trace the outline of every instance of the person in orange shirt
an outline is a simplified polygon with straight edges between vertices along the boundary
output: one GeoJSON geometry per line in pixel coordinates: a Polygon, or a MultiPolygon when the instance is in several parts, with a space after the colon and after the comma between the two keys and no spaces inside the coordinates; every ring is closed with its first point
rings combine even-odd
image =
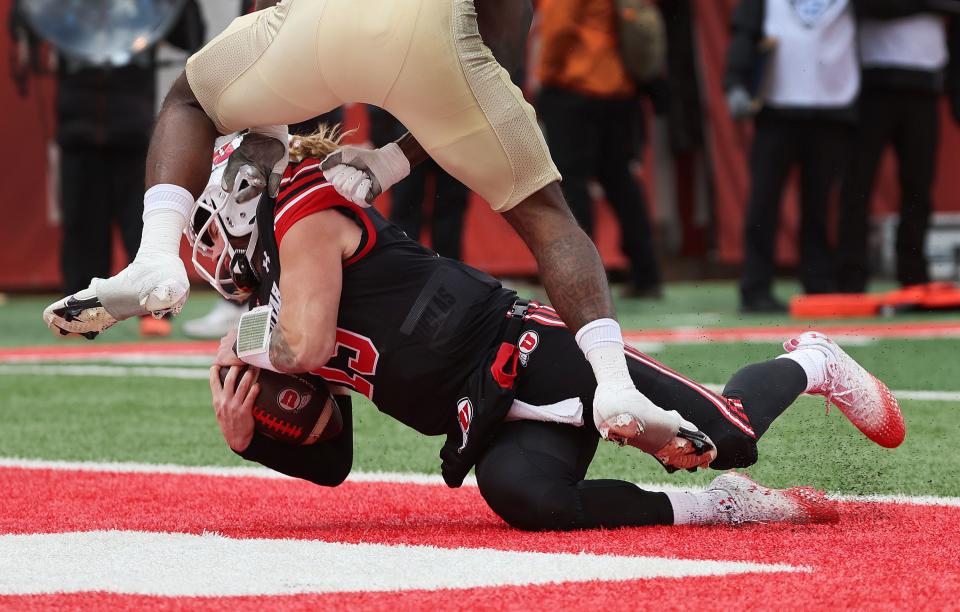
{"type": "Polygon", "coordinates": [[[630,163],[638,153],[636,145],[642,133],[642,116],[637,87],[627,72],[620,50],[615,0],[542,0],[537,7],[541,18],[541,49],[537,74],[542,85],[537,105],[551,153],[564,179],[561,185],[565,196],[578,221],[589,235],[593,229],[593,203],[587,186],[592,178],[598,180],[617,215],[621,226],[621,247],[631,263],[631,285],[625,294],[637,297],[659,297],[661,293],[659,267],[654,251],[645,196],[630,169],[630,163]]]}

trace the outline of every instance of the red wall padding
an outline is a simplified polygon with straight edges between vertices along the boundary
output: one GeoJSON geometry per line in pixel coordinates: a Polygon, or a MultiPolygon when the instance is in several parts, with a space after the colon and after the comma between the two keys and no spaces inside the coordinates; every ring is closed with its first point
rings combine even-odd
{"type": "MultiPolygon", "coordinates": [[[[0,161],[0,289],[50,289],[59,286],[59,233],[47,205],[47,144],[53,135],[54,82],[48,77],[31,77],[27,98],[19,96],[10,77],[11,53],[7,22],[11,0],[0,0],[0,117],[0,134],[3,138],[0,161]]],[[[698,35],[705,91],[705,111],[709,128],[709,150],[715,177],[716,244],[721,261],[736,264],[741,256],[742,217],[748,182],[746,158],[750,140],[749,127],[732,123],[727,114],[722,95],[723,57],[727,42],[727,17],[736,0],[701,0],[696,3],[698,35]]],[[[490,211],[478,197],[472,197],[467,215],[464,254],[466,262],[498,275],[526,275],[536,273],[535,261],[504,220],[490,211]]],[[[937,210],[960,210],[960,175],[954,171],[956,151],[960,150],[960,131],[945,112],[936,194],[937,210]]],[[[602,205],[598,213],[597,240],[606,265],[614,269],[626,264],[618,249],[618,228],[609,207],[602,205]]],[[[795,258],[792,237],[796,233],[797,215],[792,191],[787,197],[788,210],[784,217],[780,254],[781,262],[788,263],[795,258]]],[[[897,183],[889,160],[878,186],[877,211],[896,210],[897,183]]],[[[366,117],[361,106],[348,109],[347,127],[360,126],[360,139],[366,132],[366,117]]],[[[123,252],[117,249],[117,269],[124,264],[123,252]]],[[[384,196],[378,206],[388,210],[390,197],[384,196]]]]}

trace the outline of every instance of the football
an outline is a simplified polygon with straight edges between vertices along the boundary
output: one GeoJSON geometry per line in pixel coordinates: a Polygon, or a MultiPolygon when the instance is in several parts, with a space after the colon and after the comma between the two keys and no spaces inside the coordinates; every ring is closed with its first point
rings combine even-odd
{"type": "MultiPolygon", "coordinates": [[[[314,381],[301,376],[260,370],[256,381],[261,387],[253,409],[256,431],[275,440],[294,445],[307,445],[336,436],[342,430],[342,416],[334,398],[322,381],[314,381]]],[[[222,384],[230,368],[220,367],[219,375],[222,384]]]]}

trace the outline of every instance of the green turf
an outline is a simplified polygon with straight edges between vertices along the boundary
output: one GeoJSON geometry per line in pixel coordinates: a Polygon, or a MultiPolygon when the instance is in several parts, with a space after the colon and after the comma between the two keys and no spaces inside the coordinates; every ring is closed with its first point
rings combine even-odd
{"type": "MultiPolygon", "coordinates": [[[[223,444],[209,404],[209,391],[204,381],[125,377],[60,377],[0,374],[0,415],[4,434],[0,439],[0,456],[91,461],[126,461],[196,465],[243,465],[223,444]]],[[[957,425],[959,402],[903,401],[909,436],[902,447],[892,451],[877,447],[860,435],[836,409],[827,416],[820,398],[803,398],[778,421],[760,443],[761,461],[749,471],[765,483],[780,486],[804,483],[848,493],[898,493],[960,496],[960,454],[952,447],[960,431],[957,425]]],[[[895,388],[922,390],[960,390],[956,357],[958,340],[891,340],[850,348],[851,353],[895,388]]],[[[364,399],[355,399],[355,469],[437,473],[440,439],[424,438],[380,414],[364,399]]],[[[785,323],[787,319],[741,319],[735,312],[735,292],[732,284],[672,285],[664,303],[620,303],[621,318],[627,328],[691,325],[701,318],[706,325],[768,324],[785,323]]],[[[780,352],[773,344],[670,345],[655,354],[658,359],[704,382],[723,383],[740,365],[773,357],[780,352]]],[[[705,483],[711,473],[667,475],[652,459],[635,450],[602,443],[590,476],[677,483],[705,483]]],[[[39,344],[54,341],[38,319],[47,298],[17,298],[0,307],[0,344],[10,346],[39,344]]],[[[182,321],[202,313],[214,302],[211,294],[194,296],[182,321]]],[[[107,341],[137,340],[136,326],[127,324],[102,336],[107,341]]]]}
{"type": "MultiPolygon", "coordinates": [[[[99,461],[127,461],[197,465],[241,465],[222,443],[209,403],[209,392],[204,381],[138,378],[9,376],[0,378],[3,397],[0,413],[6,434],[0,441],[0,456],[99,461]]],[[[806,483],[844,492],[895,492],[960,496],[960,455],[952,450],[958,404],[943,402],[904,402],[909,434],[904,446],[894,451],[880,449],[861,436],[835,409],[827,417],[821,400],[805,397],[787,412],[761,442],[761,461],[750,471],[765,482],[776,485],[806,483]]],[[[426,439],[379,413],[365,400],[358,397],[356,402],[356,469],[437,473],[439,439],[426,439]]],[[[648,481],[703,483],[707,477],[684,474],[668,476],[649,458],[630,448],[620,449],[603,444],[590,475],[648,481]]],[[[716,347],[699,347],[705,359],[716,347]]],[[[682,370],[687,365],[674,361],[682,370]]]]}
{"type": "MultiPolygon", "coordinates": [[[[737,312],[738,301],[736,285],[730,282],[713,281],[709,282],[674,283],[666,286],[664,300],[616,300],[618,315],[624,329],[641,329],[701,326],[709,327],[790,325],[798,322],[785,315],[742,315],[737,312]]],[[[0,303],[0,346],[36,345],[63,342],[47,331],[41,319],[43,308],[60,296],[52,295],[44,296],[7,296],[6,303],[0,303]]],[[[173,339],[185,339],[181,329],[184,322],[207,312],[220,297],[211,291],[198,290],[193,292],[181,316],[175,319],[173,339]]],[[[126,321],[115,326],[103,334],[97,341],[112,342],[140,341],[136,321],[126,321]]],[[[902,314],[897,316],[896,321],[917,320],[956,320],[957,313],[946,312],[938,314],[902,314]]],[[[507,283],[523,296],[542,300],[546,299],[540,288],[523,283],[507,283]]],[[[776,285],[776,293],[785,301],[798,290],[795,283],[781,282],[776,285]]],[[[878,319],[853,319],[852,321],[876,322],[878,319]]],[[[619,287],[614,286],[614,295],[619,294],[619,287]]],[[[838,321],[823,321],[834,325],[838,321]]],[[[817,323],[815,319],[803,323],[817,323]]]]}

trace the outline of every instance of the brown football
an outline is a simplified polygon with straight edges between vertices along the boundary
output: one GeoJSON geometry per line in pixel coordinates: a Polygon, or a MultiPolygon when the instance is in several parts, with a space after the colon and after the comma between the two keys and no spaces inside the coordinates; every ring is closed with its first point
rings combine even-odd
{"type": "MultiPolygon", "coordinates": [[[[293,445],[307,445],[336,436],[342,430],[342,419],[340,411],[332,395],[322,382],[295,375],[260,370],[257,380],[261,388],[253,409],[256,430],[273,439],[293,445]]],[[[219,375],[222,384],[230,368],[220,367],[219,375]]]]}

